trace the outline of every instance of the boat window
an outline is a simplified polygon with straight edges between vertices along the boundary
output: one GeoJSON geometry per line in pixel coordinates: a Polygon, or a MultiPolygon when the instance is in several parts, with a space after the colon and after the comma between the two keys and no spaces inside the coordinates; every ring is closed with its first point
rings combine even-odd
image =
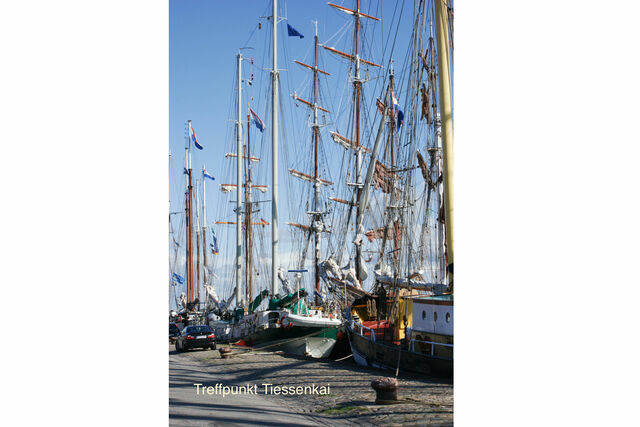
{"type": "Polygon", "coordinates": [[[437,312],[434,311],[434,322],[437,321],[437,312]]]}
{"type": "Polygon", "coordinates": [[[422,314],[422,319],[424,320],[426,317],[426,313],[423,309],[422,314]]]}
{"type": "Polygon", "coordinates": [[[451,316],[449,312],[447,312],[446,315],[446,322],[449,323],[451,319],[451,316]]]}

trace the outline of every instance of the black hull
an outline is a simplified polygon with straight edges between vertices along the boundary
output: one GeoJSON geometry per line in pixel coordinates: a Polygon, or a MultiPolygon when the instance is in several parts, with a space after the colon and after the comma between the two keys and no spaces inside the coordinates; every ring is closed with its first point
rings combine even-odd
{"type": "Polygon", "coordinates": [[[398,362],[398,357],[400,353],[400,370],[416,372],[423,374],[453,378],[453,360],[405,350],[400,350],[398,345],[391,344],[377,341],[373,342],[368,338],[352,332],[349,328],[347,328],[351,347],[354,358],[358,364],[365,365],[377,368],[395,370],[398,362]]]}

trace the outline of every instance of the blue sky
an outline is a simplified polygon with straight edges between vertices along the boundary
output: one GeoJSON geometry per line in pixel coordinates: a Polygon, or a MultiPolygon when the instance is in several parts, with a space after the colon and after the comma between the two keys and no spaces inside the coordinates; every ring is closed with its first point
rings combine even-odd
{"type": "MultiPolygon", "coordinates": [[[[235,199],[235,194],[221,199],[219,183],[235,182],[234,161],[223,158],[226,152],[233,151],[235,110],[236,56],[240,47],[250,46],[242,54],[255,63],[243,62],[243,78],[255,77],[253,87],[243,86],[243,104],[253,95],[252,107],[269,126],[269,73],[261,68],[270,68],[270,47],[271,23],[260,16],[271,15],[271,2],[254,0],[230,2],[195,0],[169,1],[169,150],[171,155],[170,210],[176,212],[184,209],[185,177],[182,173],[184,163],[185,123],[190,119],[199,141],[205,147],[203,151],[192,150],[192,165],[195,178],[201,178],[200,170],[204,162],[208,172],[216,177],[216,182],[207,181],[207,208],[208,226],[220,218],[220,212],[227,212],[226,220],[234,220],[229,201],[235,199]]],[[[279,15],[287,20],[278,24],[279,52],[278,66],[281,70],[281,89],[284,108],[290,109],[291,134],[285,135],[286,141],[309,140],[310,131],[306,124],[307,108],[296,108],[289,95],[295,91],[303,98],[310,99],[309,93],[311,73],[294,63],[294,58],[312,65],[314,20],[318,21],[319,42],[349,52],[353,17],[328,6],[326,1],[279,1],[279,15]],[[305,38],[287,37],[287,22],[303,34],[305,38]]],[[[393,38],[385,35],[396,33],[396,27],[391,28],[392,20],[396,25],[403,3],[402,18],[397,35],[394,60],[401,61],[406,53],[412,25],[413,2],[382,2],[377,1],[362,0],[360,9],[383,20],[379,23],[364,19],[362,57],[377,63],[387,63],[393,38]],[[382,31],[386,42],[383,58],[382,31]]],[[[345,89],[347,62],[319,49],[320,66],[333,74],[321,82],[322,103],[330,109],[335,108],[345,89]]],[[[285,222],[307,220],[291,216],[284,180],[288,179],[287,168],[294,166],[293,161],[286,162],[281,151],[280,168],[280,232],[282,239],[280,251],[285,257],[290,248],[285,222]]],[[[219,236],[222,257],[231,262],[233,254],[223,252],[236,236],[218,226],[215,233],[219,236]]],[[[265,140],[255,140],[256,152],[263,143],[266,157],[270,151],[270,133],[261,135],[252,127],[252,139],[259,135],[265,140]]],[[[263,184],[271,185],[268,156],[259,166],[263,184]]],[[[371,91],[370,100],[379,94],[380,86],[375,79],[364,88],[371,91]]],[[[270,204],[264,203],[262,217],[270,222],[270,204]]],[[[173,222],[174,231],[181,231],[180,222],[184,216],[175,216],[173,222]]],[[[335,1],[345,7],[354,8],[355,0],[335,1]]],[[[300,152],[294,147],[289,155],[294,161],[300,152]]],[[[263,199],[270,199],[270,189],[263,199]]],[[[295,168],[302,171],[305,166],[300,165],[295,168]]]]}

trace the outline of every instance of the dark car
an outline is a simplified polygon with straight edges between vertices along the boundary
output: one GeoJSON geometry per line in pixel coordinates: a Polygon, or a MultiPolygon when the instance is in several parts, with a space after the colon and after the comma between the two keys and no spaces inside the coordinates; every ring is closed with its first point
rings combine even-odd
{"type": "Polygon", "coordinates": [[[178,326],[174,323],[169,323],[169,340],[173,342],[178,337],[181,335],[178,326]]]}
{"type": "Polygon", "coordinates": [[[208,348],[215,350],[216,349],[215,336],[210,327],[206,325],[198,325],[196,326],[189,326],[185,327],[179,337],[177,338],[175,346],[177,351],[185,351],[194,348],[201,348],[205,349],[208,348]]]}

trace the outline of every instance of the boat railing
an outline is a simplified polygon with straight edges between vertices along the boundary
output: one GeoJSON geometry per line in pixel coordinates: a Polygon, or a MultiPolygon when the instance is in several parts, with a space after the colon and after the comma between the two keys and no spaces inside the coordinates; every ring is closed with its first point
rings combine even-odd
{"type": "Polygon", "coordinates": [[[431,344],[430,349],[430,355],[433,356],[434,354],[435,347],[436,345],[444,347],[448,347],[453,348],[453,344],[449,344],[430,341],[426,341],[414,339],[410,339],[410,350],[411,352],[415,352],[414,347],[415,342],[427,344],[431,344]]]}
{"type": "Polygon", "coordinates": [[[363,331],[368,331],[369,333],[369,337],[372,342],[375,342],[375,330],[372,329],[352,320],[351,323],[351,328],[354,332],[358,331],[357,332],[360,336],[367,337],[366,333],[363,333],[363,331]]]}

